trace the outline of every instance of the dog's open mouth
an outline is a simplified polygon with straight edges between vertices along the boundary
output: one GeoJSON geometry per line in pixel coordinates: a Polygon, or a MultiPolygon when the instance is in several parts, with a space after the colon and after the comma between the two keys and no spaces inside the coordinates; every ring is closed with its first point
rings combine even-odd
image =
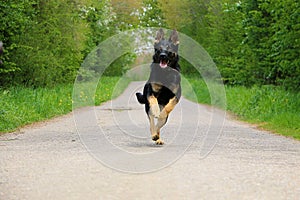
{"type": "Polygon", "coordinates": [[[168,65],[168,60],[167,59],[164,59],[160,60],[160,67],[162,68],[166,68],[168,65]]]}

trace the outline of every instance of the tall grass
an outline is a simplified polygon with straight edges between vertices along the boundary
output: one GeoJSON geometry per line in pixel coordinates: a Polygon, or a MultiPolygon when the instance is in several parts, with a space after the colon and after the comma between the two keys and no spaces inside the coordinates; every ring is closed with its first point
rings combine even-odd
{"type": "MultiPolygon", "coordinates": [[[[227,102],[227,110],[233,113],[243,120],[256,124],[260,127],[283,135],[295,138],[300,140],[300,93],[288,91],[280,87],[270,86],[263,86],[261,87],[255,86],[251,88],[247,88],[242,86],[225,86],[227,102]]],[[[203,80],[190,78],[188,80],[195,92],[200,103],[210,104],[210,95],[203,80]]]]}
{"type": "MultiPolygon", "coordinates": [[[[19,86],[6,89],[0,89],[0,132],[9,132],[14,131],[18,128],[27,124],[48,119],[50,118],[68,113],[72,111],[72,100],[73,84],[66,85],[59,85],[52,88],[28,88],[19,86]]],[[[111,99],[115,85],[116,85],[120,78],[118,77],[102,77],[99,83],[95,94],[94,95],[94,104],[98,105],[111,99]]],[[[128,82],[124,82],[122,90],[127,87],[128,82]]],[[[85,98],[84,94],[81,98],[85,98]]],[[[121,89],[118,94],[120,93],[121,89]]]]}

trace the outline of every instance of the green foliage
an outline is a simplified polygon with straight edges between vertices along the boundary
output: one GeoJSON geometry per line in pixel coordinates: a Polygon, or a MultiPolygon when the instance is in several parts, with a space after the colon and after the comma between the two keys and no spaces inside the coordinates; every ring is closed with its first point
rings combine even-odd
{"type": "Polygon", "coordinates": [[[0,111],[0,132],[12,131],[21,126],[37,121],[45,120],[46,119],[72,111],[72,85],[68,85],[62,86],[56,86],[56,87],[52,89],[38,88],[26,88],[21,86],[13,87],[8,88],[4,90],[0,90],[0,102],[1,106],[0,111]]]}
{"type": "Polygon", "coordinates": [[[299,81],[295,81],[300,78],[299,69],[299,49],[299,41],[297,42],[300,34],[299,23],[300,16],[299,13],[299,4],[296,0],[284,1],[271,1],[265,0],[263,1],[245,0],[241,6],[245,16],[243,23],[243,28],[246,30],[243,42],[240,46],[242,50],[242,57],[244,60],[244,65],[246,69],[249,69],[247,75],[249,84],[266,84],[283,85],[288,88],[296,90],[299,90],[299,81]]]}
{"type": "Polygon", "coordinates": [[[276,84],[280,84],[290,88],[296,89],[300,89],[299,77],[300,73],[300,58],[299,54],[300,50],[300,43],[299,39],[300,33],[300,3],[295,0],[291,0],[283,1],[275,0],[270,2],[270,6],[263,4],[272,17],[274,23],[272,23],[271,28],[273,34],[270,39],[271,45],[271,53],[269,57],[272,61],[271,77],[276,84]]]}
{"type": "MultiPolygon", "coordinates": [[[[40,87],[36,88],[32,88],[20,86],[14,87],[10,87],[6,89],[0,89],[0,132],[6,132],[13,131],[20,127],[33,122],[45,120],[56,116],[68,113],[72,110],[72,100],[73,84],[67,84],[65,85],[58,85],[52,88],[44,88],[40,87]]],[[[99,83],[95,94],[93,94],[93,100],[95,106],[111,99],[115,86],[120,79],[117,77],[107,77],[103,76],[99,83]]],[[[87,101],[85,91],[82,91],[80,97],[83,101],[87,101]]],[[[128,82],[123,82],[122,89],[126,88],[128,82]]],[[[121,90],[113,94],[118,96],[122,91],[121,90]]]]}
{"type": "MultiPolygon", "coordinates": [[[[260,127],[288,136],[300,139],[300,94],[295,92],[287,92],[283,87],[267,86],[258,87],[256,86],[249,88],[242,86],[226,86],[227,110],[233,113],[242,119],[256,124],[260,127]]],[[[207,104],[211,104],[210,99],[210,95],[204,81],[200,79],[188,78],[189,83],[191,84],[197,96],[198,102],[207,104]]]]}
{"type": "Polygon", "coordinates": [[[115,60],[109,67],[105,70],[104,75],[109,76],[121,76],[127,72],[131,67],[131,63],[132,64],[136,57],[136,55],[132,53],[128,53],[124,55],[115,60]]]}
{"type": "Polygon", "coordinates": [[[79,2],[64,0],[55,0],[51,1],[43,0],[28,0],[24,1],[16,0],[3,2],[0,6],[1,12],[0,16],[4,23],[1,27],[0,38],[4,44],[4,63],[0,70],[0,86],[12,84],[21,84],[31,86],[52,86],[59,83],[68,83],[73,82],[80,66],[85,56],[100,42],[106,38],[115,31],[109,28],[114,26],[110,23],[114,20],[108,1],[87,0],[79,2]]]}
{"type": "Polygon", "coordinates": [[[1,21],[0,32],[0,39],[4,44],[4,55],[1,59],[5,64],[0,66],[0,85],[4,84],[8,79],[6,74],[13,73],[19,71],[20,69],[17,62],[13,59],[15,54],[16,49],[20,48],[29,49],[30,47],[25,45],[20,42],[20,34],[26,32],[27,28],[33,26],[34,24],[32,20],[36,13],[33,8],[36,4],[36,0],[23,0],[25,1],[17,0],[12,0],[10,1],[2,1],[0,5],[0,11],[1,9],[0,16],[1,21]]]}
{"type": "Polygon", "coordinates": [[[243,17],[243,14],[240,10],[240,6],[235,2],[237,1],[227,0],[222,2],[220,1],[213,1],[208,7],[209,12],[206,16],[207,21],[210,25],[208,29],[210,33],[209,34],[206,48],[207,50],[213,58],[221,73],[224,82],[232,84],[240,83],[244,80],[243,78],[247,77],[246,72],[245,66],[240,66],[239,63],[242,59],[240,56],[240,51],[239,46],[243,40],[242,36],[243,30],[241,21],[243,17]]]}
{"type": "Polygon", "coordinates": [[[57,83],[67,83],[74,80],[76,71],[78,69],[83,57],[81,53],[82,47],[73,37],[83,37],[78,35],[77,30],[81,25],[78,19],[75,5],[66,1],[58,1],[40,1],[37,7],[38,12],[34,20],[36,24],[32,27],[28,27],[26,31],[24,32],[20,42],[29,47],[28,49],[20,48],[16,50],[15,54],[20,56],[13,57],[22,71],[16,75],[14,79],[19,82],[26,83],[26,85],[36,85],[40,86],[49,85],[53,85],[57,83]],[[28,55],[25,58],[24,55],[28,55]]]}
{"type": "Polygon", "coordinates": [[[191,86],[193,88],[193,92],[194,94],[195,93],[197,98],[196,100],[192,99],[189,97],[189,93],[192,93],[192,92],[186,93],[185,94],[185,90],[183,90],[183,94],[187,99],[191,100],[204,104],[211,104],[211,97],[209,93],[209,91],[205,82],[201,79],[194,77],[186,77],[187,79],[187,81],[191,86]]]}
{"type": "Polygon", "coordinates": [[[287,92],[284,88],[280,87],[269,86],[257,87],[255,86],[251,88],[239,87],[227,87],[227,94],[228,110],[232,111],[240,117],[254,123],[258,123],[258,126],[269,129],[287,136],[291,136],[295,138],[300,139],[300,108],[299,93],[287,92]]]}
{"type": "Polygon", "coordinates": [[[105,1],[96,1],[91,5],[81,5],[79,9],[79,15],[81,20],[82,20],[89,26],[90,30],[87,34],[87,40],[85,41],[87,48],[84,50],[85,56],[97,46],[99,45],[99,43],[116,33],[117,29],[115,28],[114,28],[116,16],[110,3],[108,0],[103,0],[105,1]]]}
{"type": "Polygon", "coordinates": [[[187,61],[184,58],[180,57],[179,62],[181,70],[181,74],[184,75],[188,75],[190,77],[198,77],[200,76],[200,72],[187,61]]]}
{"type": "Polygon", "coordinates": [[[186,27],[187,25],[192,23],[190,16],[191,14],[188,10],[193,6],[190,1],[192,0],[174,0],[170,1],[166,0],[160,0],[158,5],[162,11],[163,15],[163,19],[165,19],[167,26],[171,29],[182,29],[186,27]]]}
{"type": "MultiPolygon", "coordinates": [[[[300,44],[299,39],[300,31],[299,20],[300,22],[299,2],[295,0],[282,1],[278,0],[209,0],[205,1],[189,0],[160,1],[154,0],[125,1],[115,0],[84,0],[80,1],[58,0],[12,0],[10,1],[2,1],[0,5],[0,16],[2,23],[0,29],[0,39],[4,44],[4,55],[0,58],[5,63],[0,66],[0,86],[5,86],[11,84],[20,84],[32,86],[50,86],[60,83],[69,83],[73,81],[80,66],[87,55],[104,40],[120,31],[140,27],[159,26],[175,28],[196,40],[208,51],[217,65],[222,75],[224,83],[235,85],[281,85],[288,89],[300,91],[300,44]]],[[[114,62],[112,66],[105,73],[109,75],[120,75],[130,68],[131,62],[135,59],[134,55],[125,55],[114,62]]],[[[188,64],[183,59],[182,63],[184,74],[194,74],[195,70],[191,70],[188,64]]]]}
{"type": "Polygon", "coordinates": [[[165,27],[166,25],[164,17],[162,11],[159,6],[158,0],[143,0],[142,3],[142,7],[138,12],[139,26],[144,27],[165,27]]]}
{"type": "Polygon", "coordinates": [[[213,0],[201,2],[192,0],[188,0],[189,13],[183,16],[190,19],[193,22],[179,30],[199,41],[198,42],[210,53],[218,67],[222,75],[224,83],[235,85],[243,85],[247,86],[272,84],[273,85],[281,85],[292,90],[299,91],[300,87],[300,58],[299,54],[300,50],[299,34],[300,36],[299,21],[300,21],[299,2],[295,0],[282,1],[276,0],[244,0],[240,1],[232,0],[213,0]]]}

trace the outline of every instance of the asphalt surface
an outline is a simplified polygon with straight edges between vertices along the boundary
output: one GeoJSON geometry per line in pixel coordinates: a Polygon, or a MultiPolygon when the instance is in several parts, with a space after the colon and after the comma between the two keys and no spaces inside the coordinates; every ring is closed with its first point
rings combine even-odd
{"type": "Polygon", "coordinates": [[[121,96],[98,107],[79,109],[68,115],[21,129],[15,133],[0,135],[0,200],[26,199],[30,200],[39,199],[172,199],[295,199],[300,199],[300,142],[270,133],[258,130],[254,127],[227,117],[224,112],[210,107],[193,103],[183,98],[171,114],[168,122],[161,132],[165,145],[157,147],[151,139],[148,121],[143,106],[137,103],[134,95],[136,91],[141,91],[143,82],[133,82],[121,96]]]}

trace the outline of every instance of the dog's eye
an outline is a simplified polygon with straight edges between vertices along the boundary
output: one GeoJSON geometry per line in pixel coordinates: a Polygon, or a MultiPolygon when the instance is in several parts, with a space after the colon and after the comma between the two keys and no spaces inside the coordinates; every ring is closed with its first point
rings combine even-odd
{"type": "Polygon", "coordinates": [[[168,51],[172,51],[172,47],[168,45],[167,48],[168,51]]]}
{"type": "Polygon", "coordinates": [[[177,55],[175,53],[171,52],[169,52],[168,55],[170,57],[175,57],[177,55]]]}

